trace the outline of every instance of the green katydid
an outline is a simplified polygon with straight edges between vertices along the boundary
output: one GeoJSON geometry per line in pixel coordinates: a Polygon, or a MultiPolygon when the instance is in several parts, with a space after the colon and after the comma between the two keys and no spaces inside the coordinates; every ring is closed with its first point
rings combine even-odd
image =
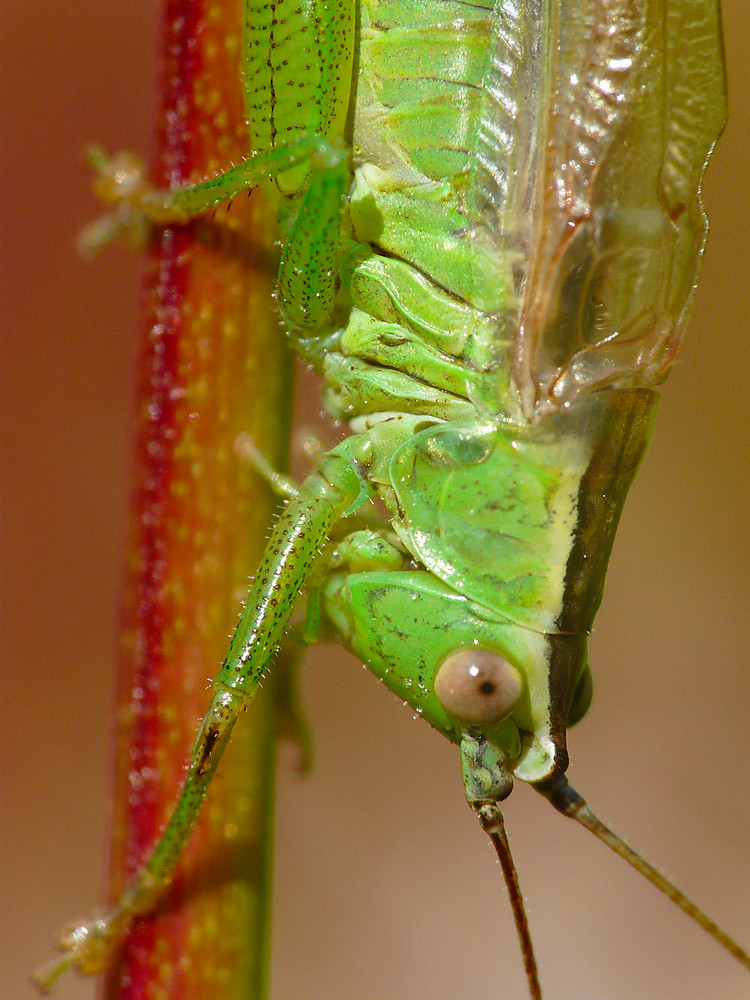
{"type": "MultiPolygon", "coordinates": [[[[180,855],[237,714],[256,690],[303,588],[307,591],[306,639],[334,634],[460,750],[467,798],[496,844],[511,888],[532,996],[540,996],[531,945],[497,806],[521,777],[590,827],[597,823],[565,780],[565,728],[585,712],[590,691],[586,648],[620,511],[650,434],[659,384],[674,359],[706,234],[698,186],[724,117],[718,10],[713,0],[478,4],[394,1],[282,3],[270,8],[248,2],[245,41],[246,102],[255,144],[254,158],[204,185],[168,194],[142,190],[130,175],[121,218],[141,213],[156,222],[187,219],[258,183],[276,197],[285,242],[279,277],[281,310],[293,345],[327,380],[329,410],[353,431],[297,489],[274,530],[199,734],[188,778],[173,819],[140,876],[116,908],[72,934],[68,954],[44,981],[49,984],[67,964],[96,972],[134,916],[150,908],[180,855]],[[376,498],[387,515],[376,521],[367,508],[376,498]]],[[[711,932],[748,966],[749,957],[711,925],[711,932]]]]}

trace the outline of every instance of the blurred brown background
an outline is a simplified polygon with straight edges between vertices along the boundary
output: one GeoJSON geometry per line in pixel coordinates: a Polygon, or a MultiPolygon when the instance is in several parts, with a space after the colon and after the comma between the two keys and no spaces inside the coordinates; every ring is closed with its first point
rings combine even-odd
{"type": "MultiPolygon", "coordinates": [[[[3,13],[2,244],[3,622],[0,696],[3,708],[0,996],[31,1000],[26,973],[46,958],[60,924],[89,912],[98,898],[105,810],[113,614],[128,441],[137,264],[124,247],[115,245],[91,268],[77,260],[72,238],[95,211],[79,152],[94,137],[112,148],[146,149],[150,134],[155,14],[152,3],[37,2],[7,5],[3,13]]],[[[750,702],[750,654],[747,650],[750,464],[748,441],[746,328],[750,305],[746,123],[750,86],[745,2],[724,3],[732,118],[705,185],[713,229],[686,348],[667,387],[656,440],[626,509],[592,648],[597,694],[591,715],[571,737],[572,779],[598,810],[744,941],[750,944],[750,805],[746,779],[750,702]]],[[[498,869],[476,823],[463,803],[457,755],[348,657],[327,649],[308,658],[303,692],[318,738],[315,775],[297,779],[281,755],[273,979],[273,1000],[423,1000],[523,998],[522,971],[498,869]]],[[[599,846],[522,787],[508,804],[507,816],[549,1000],[610,1000],[750,997],[750,977],[599,846]]],[[[71,977],[59,985],[58,1000],[92,998],[93,986],[71,977]]]]}

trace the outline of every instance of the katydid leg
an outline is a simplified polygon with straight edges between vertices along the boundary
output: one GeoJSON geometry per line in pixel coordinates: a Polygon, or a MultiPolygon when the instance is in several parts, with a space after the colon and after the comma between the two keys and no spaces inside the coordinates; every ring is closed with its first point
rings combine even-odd
{"type": "Polygon", "coordinates": [[[334,524],[370,496],[358,469],[358,438],[350,438],[323,459],[319,469],[302,483],[297,497],[291,500],[277,522],[248,595],[228,655],[213,685],[213,696],[193,747],[188,773],[169,822],[152,853],[118,902],[100,917],[73,928],[59,940],[65,956],[35,977],[38,985],[46,993],[61,973],[73,964],[86,975],[101,972],[134,917],[149,912],[168,885],[193,830],[212,777],[237,718],[256,693],[264,673],[280,641],[298,597],[321,546],[334,524]]]}
{"type": "Polygon", "coordinates": [[[242,458],[251,464],[254,469],[268,484],[276,495],[286,500],[290,500],[298,495],[299,491],[297,484],[289,477],[278,471],[269,461],[264,454],[258,447],[250,434],[244,432],[235,439],[235,452],[242,458]]]}
{"type": "Polygon", "coordinates": [[[95,171],[94,189],[103,201],[121,205],[131,212],[140,212],[146,220],[155,224],[184,223],[257,186],[265,180],[299,167],[304,168],[305,172],[337,165],[345,156],[340,144],[312,133],[290,144],[255,153],[235,166],[206,181],[166,191],[151,188],[145,180],[143,167],[139,159],[128,153],[119,153],[110,157],[98,146],[89,155],[89,160],[95,171]]]}

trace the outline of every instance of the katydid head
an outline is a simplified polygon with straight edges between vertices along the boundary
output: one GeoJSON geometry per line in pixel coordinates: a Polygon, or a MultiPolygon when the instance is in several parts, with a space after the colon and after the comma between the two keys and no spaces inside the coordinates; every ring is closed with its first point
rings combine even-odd
{"type": "MultiPolygon", "coordinates": [[[[396,445],[387,467],[383,497],[392,515],[391,525],[405,549],[423,570],[347,581],[348,592],[363,609],[354,611],[357,652],[382,679],[448,737],[459,743],[468,724],[504,750],[507,764],[517,778],[535,783],[563,772],[567,765],[565,726],[583,716],[590,700],[590,677],[587,673],[587,640],[602,593],[606,566],[620,512],[650,432],[657,397],[647,390],[610,390],[584,397],[563,413],[550,414],[529,424],[504,418],[456,420],[419,428],[396,445]],[[499,696],[500,710],[481,691],[450,657],[463,649],[486,650],[508,664],[499,696]],[[422,706],[415,702],[415,676],[435,694],[436,705],[422,706]],[[514,694],[504,690],[506,676],[514,694]]],[[[377,446],[384,449],[388,424],[379,426],[377,446]]]]}
{"type": "Polygon", "coordinates": [[[411,570],[399,572],[379,571],[332,574],[325,587],[325,610],[354,651],[383,682],[421,717],[454,743],[461,745],[467,735],[489,742],[506,772],[527,781],[542,780],[562,772],[566,767],[565,727],[572,691],[586,664],[586,637],[547,636],[509,621],[494,620],[480,607],[425,571],[411,570]],[[573,676],[573,684],[550,683],[550,663],[559,667],[559,677],[573,676]]]}

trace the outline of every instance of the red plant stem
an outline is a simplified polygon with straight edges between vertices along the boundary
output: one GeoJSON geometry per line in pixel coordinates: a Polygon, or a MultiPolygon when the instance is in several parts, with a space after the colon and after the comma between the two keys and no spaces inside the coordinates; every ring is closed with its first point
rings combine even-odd
{"type": "MultiPolygon", "coordinates": [[[[137,352],[136,418],[131,507],[123,592],[117,700],[115,775],[109,894],[114,899],[153,846],[175,800],[199,721],[208,703],[208,681],[221,662],[247,582],[262,549],[273,503],[267,486],[233,449],[237,433],[248,431],[273,463],[285,456],[290,378],[286,353],[270,307],[274,272],[270,212],[259,200],[243,198],[211,219],[154,232],[146,257],[137,352]]],[[[269,687],[238,725],[201,817],[199,828],[157,913],[137,920],[105,982],[107,1000],[139,1000],[153,996],[252,1000],[263,995],[266,957],[268,861],[276,709],[269,687]]],[[[240,87],[240,6],[237,0],[164,0],[161,85],[153,179],[159,187],[172,187],[212,175],[247,155],[248,143],[240,87]]]]}

